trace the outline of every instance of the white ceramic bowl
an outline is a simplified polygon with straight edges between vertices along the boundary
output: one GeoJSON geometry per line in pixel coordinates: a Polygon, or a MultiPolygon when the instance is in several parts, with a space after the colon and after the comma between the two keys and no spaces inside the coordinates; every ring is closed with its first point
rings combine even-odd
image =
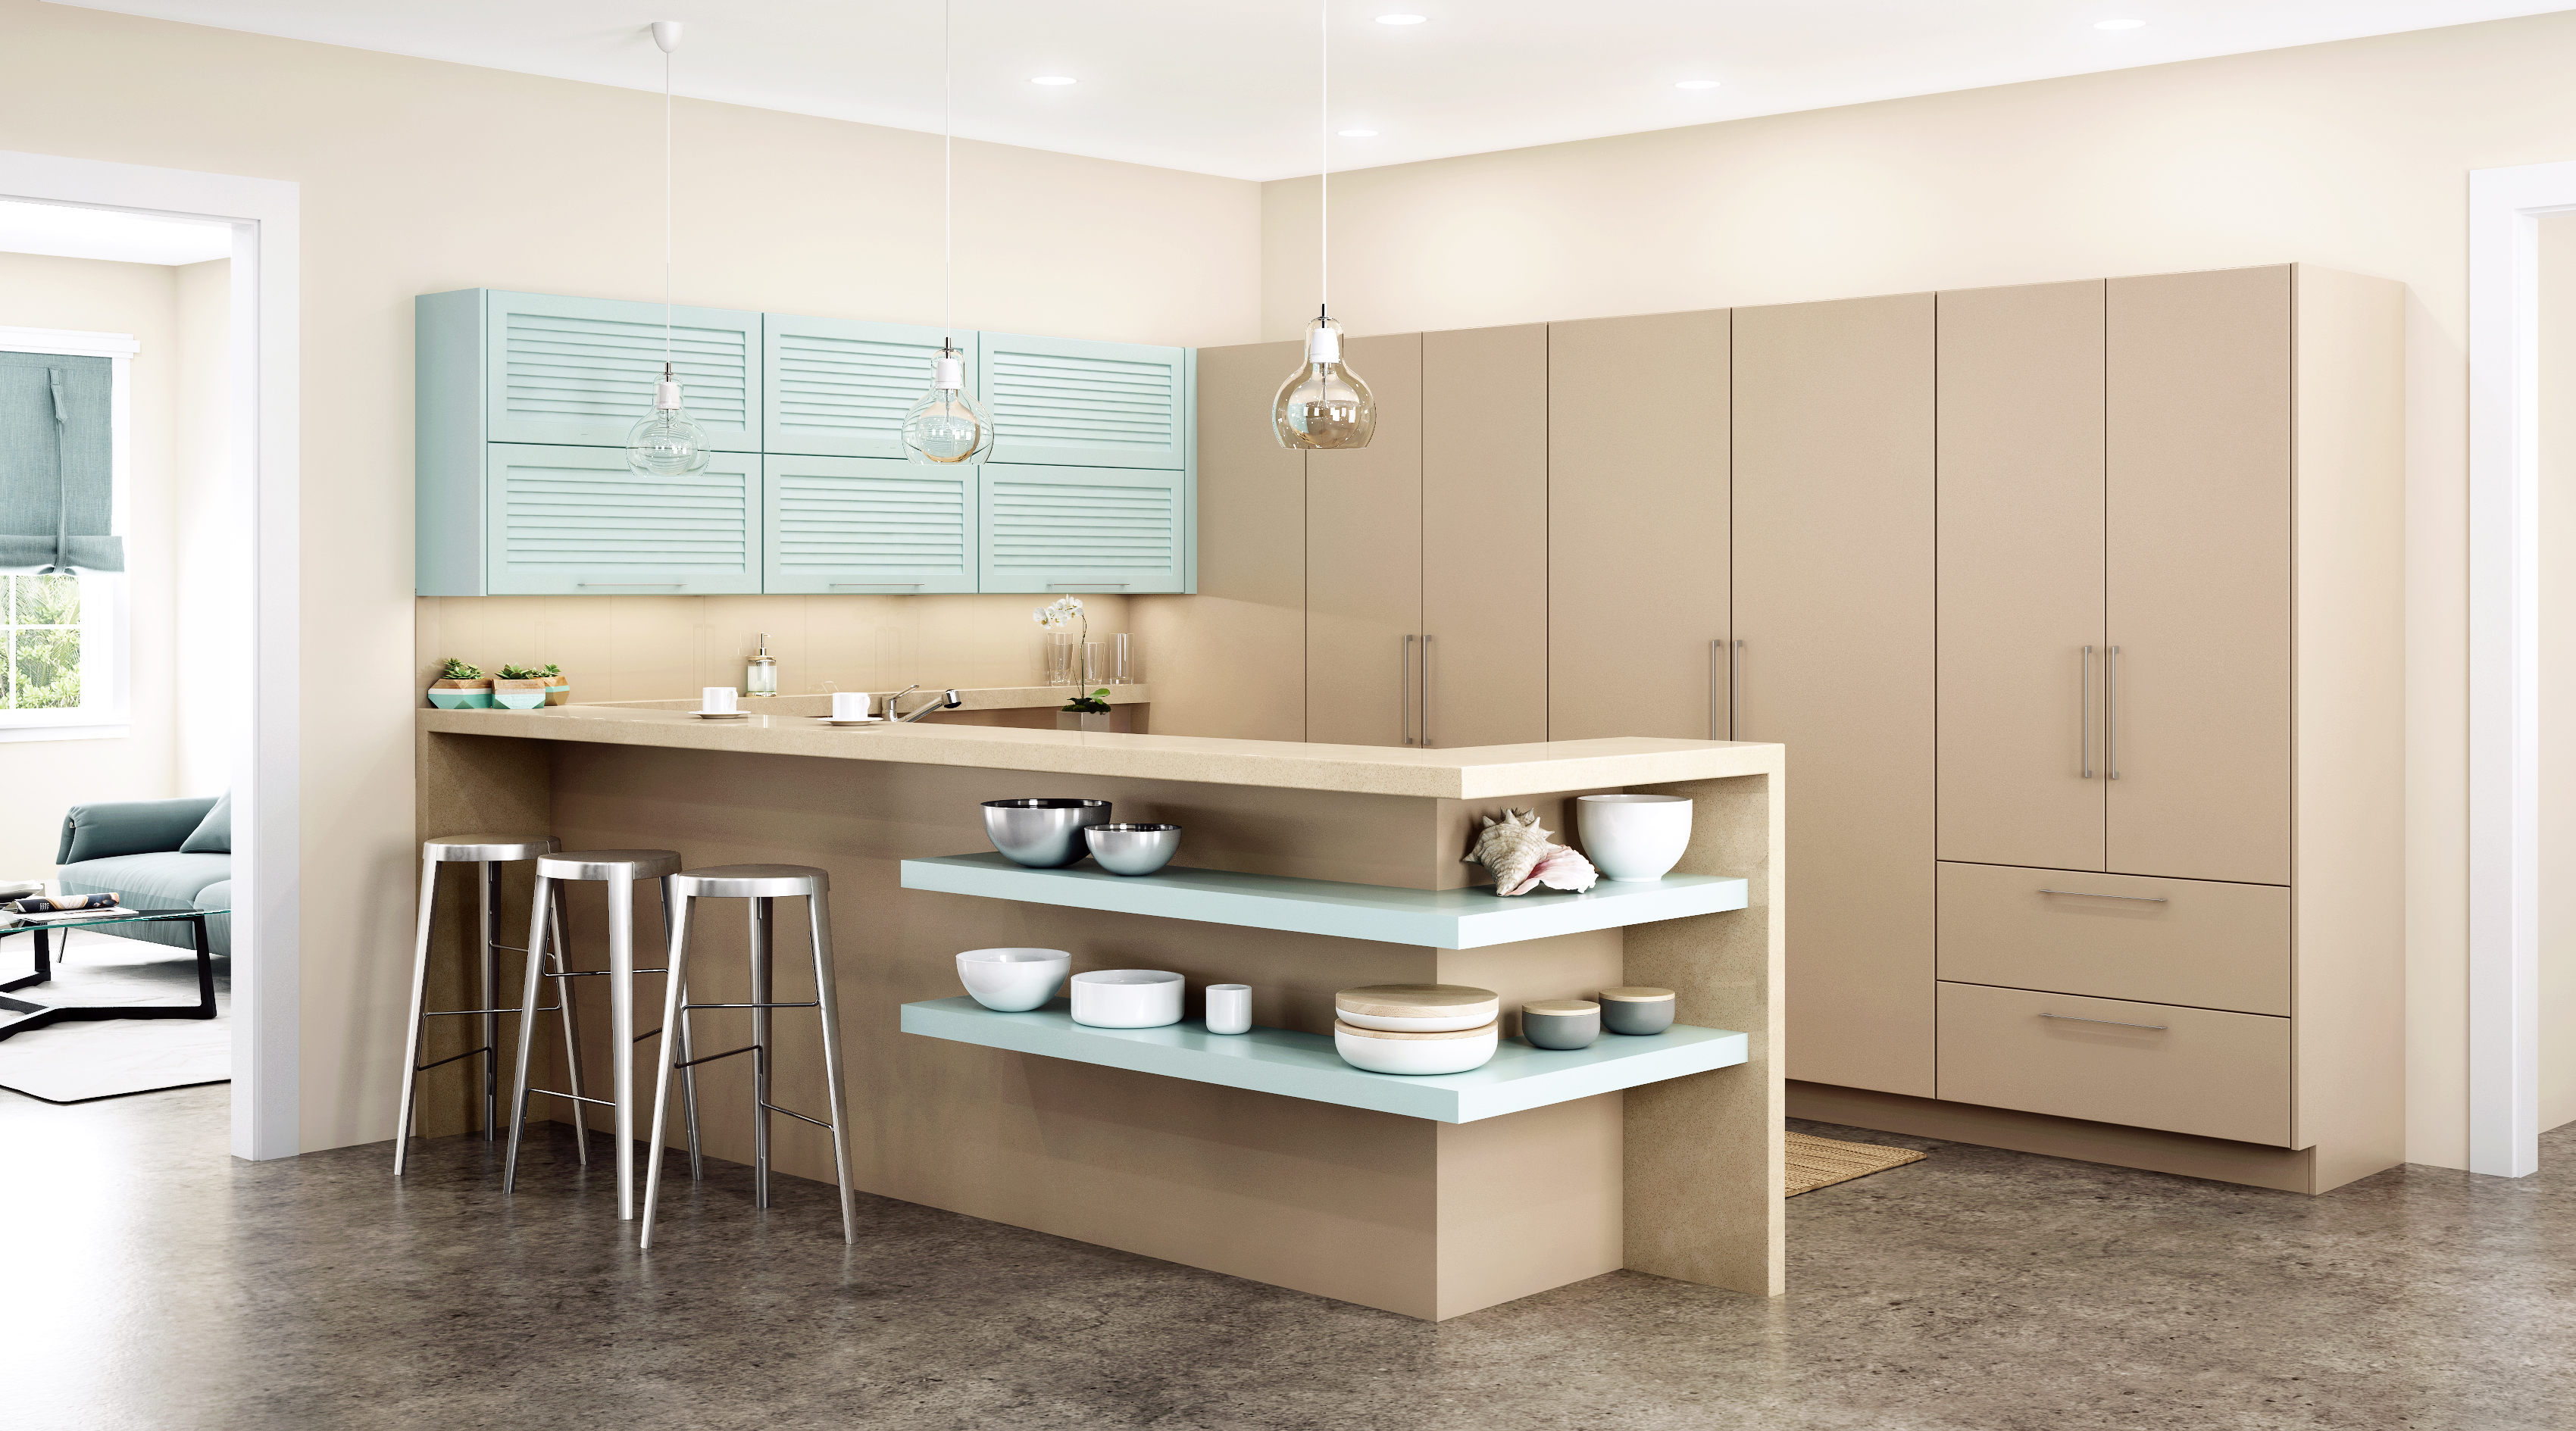
{"type": "Polygon", "coordinates": [[[1340,1021],[1360,1029],[1397,1032],[1450,1032],[1476,1029],[1495,1021],[1499,1014],[1499,998],[1476,1004],[1462,1006],[1457,1014],[1442,1016],[1404,1017],[1362,1013],[1337,1006],[1336,1013],[1340,1021]]]}
{"type": "Polygon", "coordinates": [[[1072,1020],[1080,1025],[1108,1028],[1148,1028],[1177,1024],[1182,1016],[1184,981],[1179,973],[1131,969],[1092,971],[1074,975],[1071,982],[1072,1020]]]}
{"type": "Polygon", "coordinates": [[[1071,954],[1067,951],[1031,948],[996,948],[962,952],[956,956],[959,977],[970,995],[983,1006],[998,1012],[1032,1011],[1050,1001],[1070,971],[1071,954]]]}
{"type": "Polygon", "coordinates": [[[1461,1073],[1480,1067],[1493,1057],[1498,1047],[1498,1024],[1490,1023],[1478,1029],[1437,1033],[1411,1033],[1362,1029],[1337,1020],[1334,1035],[1337,1051],[1347,1063],[1366,1072],[1415,1076],[1461,1073]]]}
{"type": "Polygon", "coordinates": [[[1687,797],[1646,794],[1602,794],[1581,796],[1576,800],[1578,830],[1584,854],[1605,877],[1615,882],[1658,881],[1673,868],[1688,847],[1693,805],[1687,797]]]}

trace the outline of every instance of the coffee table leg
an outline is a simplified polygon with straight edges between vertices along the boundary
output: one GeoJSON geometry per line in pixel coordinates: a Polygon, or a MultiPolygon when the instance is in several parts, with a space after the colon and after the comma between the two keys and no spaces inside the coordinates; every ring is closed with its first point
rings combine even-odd
{"type": "Polygon", "coordinates": [[[50,981],[50,930],[39,926],[33,933],[35,949],[34,960],[36,982],[42,983],[50,981]]]}
{"type": "Polygon", "coordinates": [[[199,915],[188,921],[192,928],[197,967],[200,998],[196,1016],[210,1019],[216,1016],[217,1010],[214,986],[210,938],[205,916],[199,915]]]}

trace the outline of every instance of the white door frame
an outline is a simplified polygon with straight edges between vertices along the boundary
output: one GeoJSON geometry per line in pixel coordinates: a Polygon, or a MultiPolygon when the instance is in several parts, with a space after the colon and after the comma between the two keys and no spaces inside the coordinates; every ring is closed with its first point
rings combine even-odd
{"type": "Polygon", "coordinates": [[[299,658],[298,365],[298,187],[296,183],[0,150],[0,197],[220,221],[232,227],[230,354],[233,382],[229,505],[245,516],[237,535],[246,559],[242,588],[251,614],[249,692],[252,715],[234,760],[234,905],[232,1152],[243,1158],[276,1158],[300,1152],[299,719],[294,697],[299,658]]]}

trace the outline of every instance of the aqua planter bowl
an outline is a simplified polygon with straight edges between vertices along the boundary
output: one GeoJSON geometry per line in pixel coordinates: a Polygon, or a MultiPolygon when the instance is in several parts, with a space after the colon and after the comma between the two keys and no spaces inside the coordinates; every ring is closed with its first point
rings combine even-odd
{"type": "Polygon", "coordinates": [[[491,709],[494,705],[494,694],[487,686],[479,688],[452,688],[432,687],[427,693],[430,703],[437,709],[491,709]]]}
{"type": "Polygon", "coordinates": [[[504,709],[517,710],[537,709],[545,704],[549,687],[542,683],[531,681],[500,681],[495,683],[491,702],[504,709]]]}

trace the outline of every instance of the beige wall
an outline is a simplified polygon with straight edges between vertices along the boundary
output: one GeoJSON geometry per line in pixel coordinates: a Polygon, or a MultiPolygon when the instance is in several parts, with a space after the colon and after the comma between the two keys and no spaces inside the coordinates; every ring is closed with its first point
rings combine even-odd
{"type": "MultiPolygon", "coordinates": [[[[658,95],[21,1],[0,0],[0,50],[15,62],[0,95],[0,148],[294,181],[301,185],[303,669],[312,680],[302,733],[303,1143],[315,1149],[389,1136],[412,886],[411,711],[419,704],[412,587],[412,297],[471,285],[624,298],[660,292],[658,95]]],[[[1246,341],[1257,325],[1258,188],[1243,182],[961,141],[957,146],[957,324],[969,328],[1187,344],[1246,341]]],[[[939,318],[939,227],[918,196],[936,192],[938,137],[684,99],[678,106],[678,302],[915,322],[939,318]]],[[[638,82],[658,77],[657,54],[634,42],[638,82]]]]}
{"type": "Polygon", "coordinates": [[[62,815],[69,805],[95,800],[162,798],[176,793],[172,726],[174,421],[182,350],[174,268],[157,265],[0,253],[0,325],[130,334],[142,344],[130,367],[127,535],[132,711],[131,734],[115,739],[0,741],[0,812],[0,877],[51,877],[62,815]]]}
{"type": "MultiPolygon", "coordinates": [[[[2400,279],[2409,286],[2408,717],[2409,1158],[2453,1167],[2465,1163],[2465,748],[2464,175],[2469,169],[2576,158],[2576,12],[1363,171],[1334,178],[1333,308],[1354,333],[1409,331],[2297,261],[2400,279]]],[[[1315,183],[1299,179],[1264,186],[1264,337],[1291,337],[1313,305],[1315,183]]]]}
{"type": "Polygon", "coordinates": [[[247,571],[240,559],[247,533],[230,495],[230,260],[219,259],[173,268],[179,335],[179,380],[174,399],[174,583],[178,596],[174,618],[173,680],[185,717],[174,725],[173,794],[216,795],[232,784],[243,705],[237,701],[185,699],[185,693],[215,691],[237,678],[241,610],[247,606],[247,571]]]}

